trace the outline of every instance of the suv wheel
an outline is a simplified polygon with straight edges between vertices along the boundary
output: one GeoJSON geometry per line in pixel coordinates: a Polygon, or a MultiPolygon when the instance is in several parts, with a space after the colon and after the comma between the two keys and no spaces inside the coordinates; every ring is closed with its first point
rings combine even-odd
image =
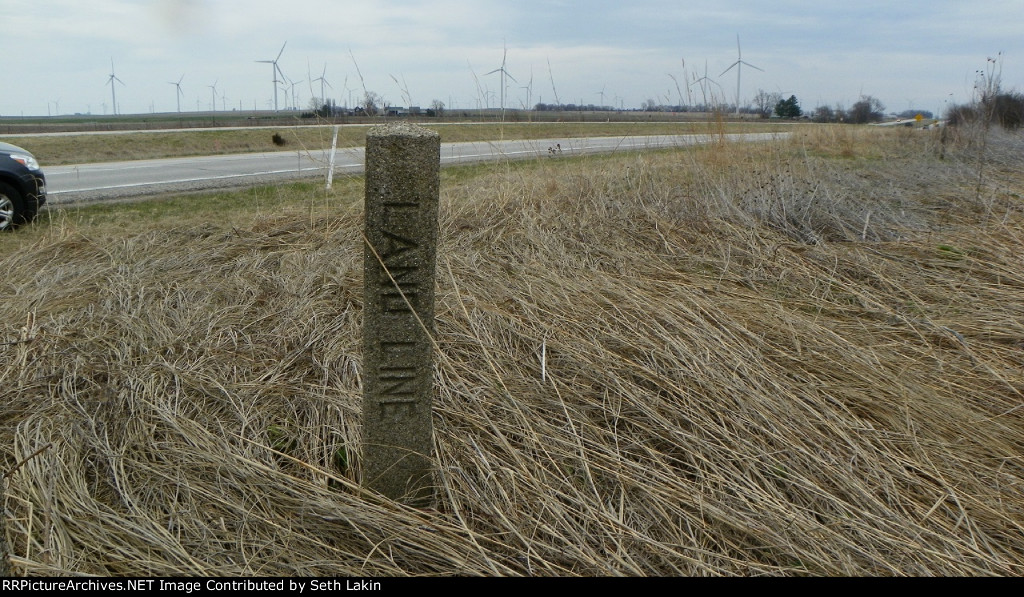
{"type": "Polygon", "coordinates": [[[20,225],[29,221],[34,217],[35,213],[31,213],[26,209],[26,205],[23,197],[16,189],[5,183],[0,183],[0,232],[13,229],[20,225]]]}

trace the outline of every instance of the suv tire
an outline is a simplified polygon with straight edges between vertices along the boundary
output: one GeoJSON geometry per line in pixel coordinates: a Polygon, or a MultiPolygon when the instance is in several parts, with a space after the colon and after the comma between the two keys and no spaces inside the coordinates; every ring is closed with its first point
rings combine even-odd
{"type": "Polygon", "coordinates": [[[12,230],[23,224],[27,223],[33,220],[36,214],[36,209],[32,209],[20,192],[8,184],[0,182],[0,232],[7,230],[12,230]]]}

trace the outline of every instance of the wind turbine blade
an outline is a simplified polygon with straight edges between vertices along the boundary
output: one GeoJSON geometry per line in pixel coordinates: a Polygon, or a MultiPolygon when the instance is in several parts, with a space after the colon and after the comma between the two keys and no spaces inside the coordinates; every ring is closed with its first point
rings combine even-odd
{"type": "Polygon", "coordinates": [[[283,53],[284,50],[287,43],[287,40],[282,46],[282,47],[279,53],[275,59],[274,62],[276,63],[277,59],[278,61],[279,59],[283,53]]]}

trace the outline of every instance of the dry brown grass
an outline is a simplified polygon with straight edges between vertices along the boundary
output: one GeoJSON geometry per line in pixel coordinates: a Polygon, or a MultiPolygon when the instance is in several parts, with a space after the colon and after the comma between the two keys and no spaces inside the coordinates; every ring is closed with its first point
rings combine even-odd
{"type": "Polygon", "coordinates": [[[1024,563],[1024,288],[1019,137],[1003,140],[1016,154],[988,170],[986,203],[975,202],[971,162],[949,147],[940,161],[937,138],[926,132],[820,128],[786,142],[446,171],[442,187],[442,246],[439,257],[435,428],[438,490],[433,509],[409,509],[358,489],[361,271],[359,196],[332,197],[328,212],[309,205],[221,222],[156,224],[131,231],[96,225],[70,212],[17,234],[0,266],[3,418],[6,529],[14,572],[37,574],[190,575],[1023,575],[1024,563]]]}

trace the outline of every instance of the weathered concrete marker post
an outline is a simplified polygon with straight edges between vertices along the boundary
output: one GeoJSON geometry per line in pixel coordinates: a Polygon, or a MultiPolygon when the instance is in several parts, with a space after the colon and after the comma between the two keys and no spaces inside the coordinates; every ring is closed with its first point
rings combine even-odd
{"type": "Polygon", "coordinates": [[[438,216],[440,158],[440,137],[436,132],[411,124],[395,124],[374,127],[367,133],[365,179],[364,317],[363,336],[363,442],[362,473],[364,486],[413,505],[428,503],[432,496],[432,431],[434,296],[438,216]]]}

